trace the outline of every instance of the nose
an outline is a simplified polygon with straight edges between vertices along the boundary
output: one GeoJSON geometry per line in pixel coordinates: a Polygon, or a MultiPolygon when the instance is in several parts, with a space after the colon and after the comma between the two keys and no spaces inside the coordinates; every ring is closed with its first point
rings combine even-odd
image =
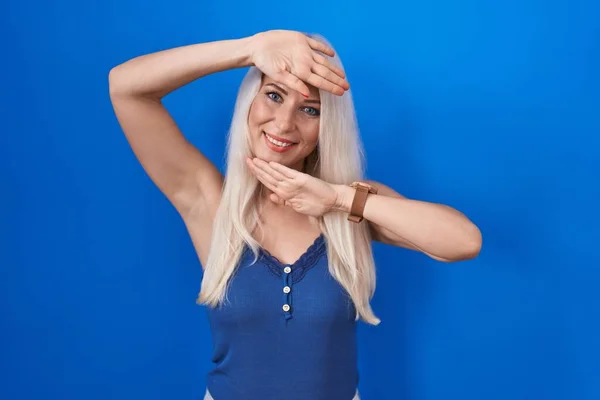
{"type": "Polygon", "coordinates": [[[279,107],[275,114],[275,124],[280,133],[283,133],[291,131],[294,129],[295,122],[294,119],[294,110],[289,107],[279,107]]]}

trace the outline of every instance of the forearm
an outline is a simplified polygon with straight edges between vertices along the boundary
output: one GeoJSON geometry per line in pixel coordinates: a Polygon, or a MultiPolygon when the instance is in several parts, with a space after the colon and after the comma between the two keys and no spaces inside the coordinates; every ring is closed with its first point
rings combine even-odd
{"type": "MultiPolygon", "coordinates": [[[[466,216],[457,210],[445,205],[414,200],[380,195],[369,194],[362,214],[365,219],[390,231],[425,252],[447,260],[458,260],[473,257],[478,253],[481,246],[481,231],[466,216]]],[[[336,207],[337,210],[349,213],[354,195],[355,189],[344,185],[337,187],[341,194],[339,203],[336,207]]]]}
{"type": "Polygon", "coordinates": [[[160,99],[175,90],[191,82],[209,74],[230,69],[245,67],[251,65],[251,53],[250,44],[252,37],[247,38],[201,43],[178,47],[136,57],[115,67],[110,71],[109,78],[111,95],[117,94],[121,95],[144,96],[160,99]]]}

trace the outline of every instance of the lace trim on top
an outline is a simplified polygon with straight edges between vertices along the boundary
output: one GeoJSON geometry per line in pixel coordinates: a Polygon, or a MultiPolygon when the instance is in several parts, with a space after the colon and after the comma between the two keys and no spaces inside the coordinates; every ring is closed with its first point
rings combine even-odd
{"type": "MultiPolygon", "coordinates": [[[[301,281],[309,270],[314,267],[319,259],[326,251],[326,243],[324,234],[322,232],[298,259],[293,264],[284,264],[265,249],[261,247],[258,248],[258,255],[257,262],[262,261],[273,275],[281,279],[282,285],[282,304],[283,316],[282,321],[285,326],[289,320],[293,318],[293,288],[295,284],[301,281]]],[[[251,252],[250,246],[246,246],[245,252],[251,252]]]]}
{"type": "Polygon", "coordinates": [[[275,276],[280,277],[284,274],[284,269],[288,267],[292,268],[290,273],[293,283],[297,283],[305,276],[306,272],[314,266],[320,257],[326,250],[326,244],[324,236],[322,232],[300,257],[300,258],[291,264],[285,264],[280,261],[265,249],[259,246],[259,255],[261,260],[266,264],[269,269],[275,276]]]}

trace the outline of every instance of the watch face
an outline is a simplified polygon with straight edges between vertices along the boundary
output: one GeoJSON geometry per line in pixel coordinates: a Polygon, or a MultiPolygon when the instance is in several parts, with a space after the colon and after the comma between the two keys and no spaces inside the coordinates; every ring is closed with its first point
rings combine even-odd
{"type": "Polygon", "coordinates": [[[359,182],[355,182],[351,184],[352,187],[357,188],[359,187],[366,190],[370,190],[372,188],[371,185],[365,183],[359,182]]]}
{"type": "Polygon", "coordinates": [[[373,186],[369,184],[363,182],[357,181],[358,182],[353,182],[350,186],[358,190],[362,190],[367,191],[370,193],[377,194],[378,190],[373,186]]]}
{"type": "Polygon", "coordinates": [[[354,182],[350,185],[353,187],[359,187],[357,186],[365,187],[369,187],[369,185],[362,182],[354,182]]]}

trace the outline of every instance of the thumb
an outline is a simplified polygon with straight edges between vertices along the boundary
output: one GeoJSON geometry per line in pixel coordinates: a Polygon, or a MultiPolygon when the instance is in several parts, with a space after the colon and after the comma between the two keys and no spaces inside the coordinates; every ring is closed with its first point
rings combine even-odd
{"type": "Polygon", "coordinates": [[[286,202],[286,201],[277,195],[275,194],[270,194],[269,198],[272,201],[276,204],[285,206],[290,204],[286,202]]]}

